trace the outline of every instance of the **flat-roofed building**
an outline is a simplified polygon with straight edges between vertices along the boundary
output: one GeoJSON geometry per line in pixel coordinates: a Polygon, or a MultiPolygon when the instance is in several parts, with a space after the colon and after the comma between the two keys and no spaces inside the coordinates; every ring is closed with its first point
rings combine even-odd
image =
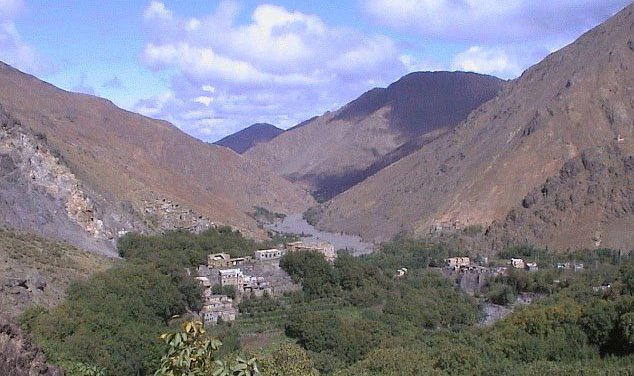
{"type": "Polygon", "coordinates": [[[333,245],[327,242],[308,242],[298,241],[296,242],[287,243],[286,246],[287,250],[291,252],[300,251],[315,251],[320,253],[324,255],[325,259],[330,262],[334,262],[336,258],[336,253],[333,245]]]}
{"type": "Polygon", "coordinates": [[[277,249],[268,249],[264,250],[261,250],[255,251],[254,259],[259,261],[264,260],[277,259],[281,257],[282,257],[283,252],[281,250],[277,249]]]}
{"type": "Polygon", "coordinates": [[[230,254],[224,253],[218,253],[214,254],[209,254],[207,263],[209,268],[215,269],[228,268],[234,267],[248,261],[249,258],[241,257],[235,258],[231,258],[230,254]]]}

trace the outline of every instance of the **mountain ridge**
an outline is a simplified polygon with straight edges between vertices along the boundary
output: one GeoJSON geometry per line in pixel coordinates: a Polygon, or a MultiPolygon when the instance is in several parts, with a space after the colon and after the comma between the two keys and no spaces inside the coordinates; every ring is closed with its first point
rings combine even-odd
{"type": "Polygon", "coordinates": [[[633,135],[634,104],[632,100],[634,48],[631,31],[634,27],[634,5],[630,5],[604,23],[591,30],[566,47],[550,55],[504,87],[497,97],[479,107],[460,125],[412,154],[389,166],[325,204],[319,226],[323,229],[362,235],[365,239],[386,240],[399,233],[424,236],[437,223],[454,223],[488,225],[495,220],[500,220],[532,190],[557,173],[566,162],[586,150],[606,146],[621,136],[625,139],[619,144],[626,154],[634,150],[633,135]]]}
{"type": "Polygon", "coordinates": [[[503,85],[503,81],[491,76],[460,72],[414,72],[403,77],[385,88],[374,88],[337,110],[306,121],[268,142],[260,144],[247,151],[244,155],[254,160],[264,161],[272,170],[306,188],[323,201],[344,191],[376,171],[378,166],[383,167],[391,162],[381,162],[382,158],[399,156],[392,153],[410,141],[414,145],[428,134],[449,130],[481,103],[492,98],[503,85]]]}
{"type": "Polygon", "coordinates": [[[242,154],[256,145],[262,143],[267,142],[284,132],[285,131],[271,124],[265,123],[256,123],[239,131],[225,137],[218,141],[214,142],[214,144],[227,147],[239,154],[242,154]]]}
{"type": "Polygon", "coordinates": [[[165,121],[155,120],[117,108],[109,100],[64,91],[4,64],[0,64],[0,103],[4,113],[2,145],[6,165],[12,168],[1,176],[9,184],[17,178],[23,188],[4,197],[9,191],[0,191],[0,199],[6,203],[4,211],[12,218],[21,217],[7,207],[24,212],[19,206],[30,192],[46,192],[33,204],[45,211],[17,228],[38,232],[38,221],[47,221],[66,211],[72,225],[56,237],[63,239],[72,233],[71,240],[80,246],[87,246],[78,240],[88,234],[92,243],[89,248],[105,250],[122,231],[152,232],[173,229],[199,230],[220,224],[232,225],[251,236],[263,237],[264,233],[248,214],[257,205],[275,212],[301,212],[314,202],[307,193],[274,174],[262,164],[242,157],[228,149],[196,140],[165,121]],[[66,182],[61,191],[55,187],[61,170],[66,182]],[[31,163],[34,157],[38,164],[31,163]]]}

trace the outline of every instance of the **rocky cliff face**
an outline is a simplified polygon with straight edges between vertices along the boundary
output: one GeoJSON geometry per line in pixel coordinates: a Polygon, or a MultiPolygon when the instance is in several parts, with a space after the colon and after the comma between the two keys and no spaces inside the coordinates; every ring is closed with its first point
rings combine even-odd
{"type": "Polygon", "coordinates": [[[66,92],[0,62],[0,105],[2,109],[2,141],[3,168],[0,177],[0,222],[12,228],[25,229],[47,236],[63,239],[84,248],[112,251],[114,238],[127,231],[154,232],[173,229],[206,229],[217,223],[231,226],[252,237],[265,237],[265,233],[248,214],[256,205],[280,213],[302,212],[314,203],[309,194],[272,172],[259,162],[249,160],[223,147],[208,144],[188,136],[169,123],[152,119],[120,109],[106,100],[86,95],[66,92]]]}
{"type": "Polygon", "coordinates": [[[179,229],[199,231],[216,226],[211,220],[189,209],[156,194],[150,194],[139,204],[123,202],[118,205],[87,187],[71,170],[59,153],[47,143],[46,135],[26,129],[0,106],[0,221],[12,228],[32,231],[55,239],[68,241],[86,249],[97,250],[114,255],[114,242],[118,236],[128,231],[146,232],[179,229]]]}
{"type": "Polygon", "coordinates": [[[106,240],[114,237],[113,230],[106,227],[94,202],[82,188],[82,184],[70,170],[48,146],[43,135],[36,135],[23,128],[21,124],[10,116],[0,106],[0,219],[8,226],[24,230],[36,230],[45,235],[60,239],[67,239],[90,249],[107,249],[106,240]]]}
{"type": "Polygon", "coordinates": [[[0,375],[7,376],[63,376],[63,372],[56,367],[47,364],[45,356],[41,350],[32,343],[30,339],[23,334],[17,327],[0,317],[0,375]]]}
{"type": "Polygon", "coordinates": [[[495,223],[486,231],[485,238],[494,250],[513,245],[529,244],[539,246],[549,246],[558,249],[594,248],[605,247],[628,251],[634,247],[634,234],[631,230],[634,225],[634,156],[625,154],[617,142],[608,147],[583,151],[581,155],[566,162],[557,175],[547,179],[545,183],[528,193],[518,205],[510,211],[504,220],[495,223]]]}

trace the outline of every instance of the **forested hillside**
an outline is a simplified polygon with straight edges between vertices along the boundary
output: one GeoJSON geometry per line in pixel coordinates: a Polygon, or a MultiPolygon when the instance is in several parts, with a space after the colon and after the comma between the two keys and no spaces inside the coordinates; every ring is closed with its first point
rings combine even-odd
{"type": "MultiPolygon", "coordinates": [[[[456,274],[449,274],[441,267],[448,256],[466,255],[481,259],[461,248],[460,242],[435,243],[419,240],[401,239],[385,245],[375,254],[355,258],[341,253],[334,263],[327,262],[319,252],[289,253],[279,263],[303,289],[277,298],[268,295],[242,299],[239,320],[207,328],[207,333],[223,342],[216,359],[231,359],[238,353],[257,358],[263,375],[415,375],[419,374],[458,375],[528,374],[529,369],[558,374],[625,372],[634,360],[634,265],[629,255],[609,249],[562,254],[529,247],[506,249],[489,262],[503,267],[510,256],[539,260],[539,272],[512,269],[506,274],[491,277],[470,296],[456,286],[456,274]],[[482,326],[483,304],[504,303],[514,312],[491,326],[482,326]],[[560,270],[554,265],[572,261],[586,265],[582,271],[560,270]],[[531,293],[535,302],[524,306],[514,303],[518,294],[531,293]],[[399,275],[397,269],[408,269],[399,275]]],[[[176,232],[154,237],[127,234],[118,245],[122,256],[126,258],[112,268],[70,288],[66,302],[52,309],[30,309],[19,320],[53,362],[67,369],[77,369],[78,365],[101,369],[108,375],[131,375],[154,372],[167,346],[157,337],[163,332],[176,332],[189,311],[200,308],[200,289],[184,269],[204,262],[206,254],[226,249],[236,257],[272,244],[257,244],[228,229],[209,231],[199,235],[176,232]]]]}

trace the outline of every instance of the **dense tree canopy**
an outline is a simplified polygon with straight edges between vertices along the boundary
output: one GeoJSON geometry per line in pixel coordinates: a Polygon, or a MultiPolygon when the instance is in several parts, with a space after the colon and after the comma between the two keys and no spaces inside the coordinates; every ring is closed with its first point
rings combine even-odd
{"type": "MultiPolygon", "coordinates": [[[[459,289],[454,276],[436,267],[448,256],[464,254],[456,246],[401,238],[371,255],[357,257],[341,254],[333,264],[316,252],[288,253],[279,263],[303,289],[283,296],[247,297],[238,304],[242,314],[237,321],[206,329],[226,344],[212,351],[229,373],[240,349],[257,355],[262,375],[480,375],[589,374],[628,374],[634,359],[634,267],[629,256],[620,251],[600,250],[559,254],[527,247],[506,250],[505,256],[533,258],[541,263],[539,273],[511,269],[508,273],[489,278],[473,297],[459,289]],[[505,303],[514,312],[491,326],[477,325],[483,316],[480,304],[505,303]],[[555,262],[584,262],[587,266],[579,272],[556,269],[555,262]],[[517,305],[516,296],[529,293],[535,300],[531,305],[517,305]],[[259,341],[256,350],[242,347],[251,340],[259,341]],[[396,271],[407,267],[406,274],[396,271]]],[[[42,345],[51,359],[65,368],[70,376],[103,375],[148,375],[167,365],[166,351],[178,352],[175,344],[158,341],[159,333],[166,333],[170,343],[179,330],[172,324],[171,316],[200,308],[200,287],[185,270],[205,261],[207,253],[227,251],[238,257],[270,244],[257,244],[226,228],[196,235],[176,232],[150,237],[132,234],[121,239],[120,252],[127,259],[85,281],[73,284],[65,302],[50,310],[35,308],[22,315],[21,324],[42,345]]],[[[194,352],[207,346],[203,339],[191,343],[194,352]]]]}

